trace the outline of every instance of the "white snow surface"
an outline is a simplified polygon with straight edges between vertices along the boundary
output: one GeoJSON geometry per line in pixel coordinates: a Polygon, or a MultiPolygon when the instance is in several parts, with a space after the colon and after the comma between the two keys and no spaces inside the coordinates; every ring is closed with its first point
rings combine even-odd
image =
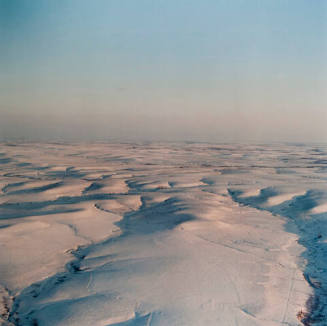
{"type": "Polygon", "coordinates": [[[325,288],[327,284],[325,272],[327,263],[327,205],[327,147],[323,145],[281,144],[248,145],[240,144],[163,143],[1,143],[0,151],[0,325],[67,326],[97,325],[102,326],[175,326],[209,325],[232,326],[327,325],[325,288]]]}

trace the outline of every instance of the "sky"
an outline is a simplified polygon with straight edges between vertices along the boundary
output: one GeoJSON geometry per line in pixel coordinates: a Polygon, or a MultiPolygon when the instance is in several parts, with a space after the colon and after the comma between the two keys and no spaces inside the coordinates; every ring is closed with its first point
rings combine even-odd
{"type": "Polygon", "coordinates": [[[0,0],[0,140],[130,140],[207,141],[211,142],[268,141],[327,142],[327,1],[323,0],[64,0],[0,0]]]}

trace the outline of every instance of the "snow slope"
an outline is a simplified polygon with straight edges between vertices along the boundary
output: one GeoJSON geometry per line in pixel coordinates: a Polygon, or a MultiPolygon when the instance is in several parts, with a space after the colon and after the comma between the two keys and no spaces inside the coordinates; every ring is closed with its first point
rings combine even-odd
{"type": "Polygon", "coordinates": [[[325,225],[327,198],[327,148],[322,145],[317,146],[284,144],[265,145],[157,143],[139,144],[97,143],[90,144],[40,143],[0,144],[0,297],[1,325],[121,325],[301,325],[326,325],[325,265],[327,229],[325,225]]]}

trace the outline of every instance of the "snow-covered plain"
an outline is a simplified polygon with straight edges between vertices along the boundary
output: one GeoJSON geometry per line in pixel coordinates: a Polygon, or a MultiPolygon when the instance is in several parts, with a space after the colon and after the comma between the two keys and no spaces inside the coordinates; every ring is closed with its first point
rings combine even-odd
{"type": "Polygon", "coordinates": [[[322,145],[286,144],[258,145],[175,143],[119,144],[1,143],[0,151],[0,325],[67,326],[71,325],[128,326],[218,325],[223,326],[327,325],[327,274],[327,147],[322,145]]]}

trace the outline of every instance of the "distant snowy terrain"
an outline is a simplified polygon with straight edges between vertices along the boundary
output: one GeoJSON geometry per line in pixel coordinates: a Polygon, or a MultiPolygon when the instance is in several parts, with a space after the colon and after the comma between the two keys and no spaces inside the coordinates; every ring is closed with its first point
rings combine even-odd
{"type": "Polygon", "coordinates": [[[206,326],[215,325],[224,326],[327,325],[327,146],[296,144],[251,145],[237,144],[159,143],[135,144],[1,143],[0,148],[0,325],[63,326],[97,325],[102,326],[206,326]]]}

